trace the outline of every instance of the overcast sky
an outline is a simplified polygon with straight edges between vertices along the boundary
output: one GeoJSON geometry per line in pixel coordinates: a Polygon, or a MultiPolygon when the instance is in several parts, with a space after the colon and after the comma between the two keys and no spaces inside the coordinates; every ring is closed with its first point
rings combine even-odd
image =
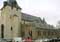
{"type": "MultiPolygon", "coordinates": [[[[22,9],[22,12],[26,13],[36,16],[43,18],[44,16],[45,18],[47,22],[47,23],[51,24],[56,25],[57,21],[60,20],[60,0],[17,0],[17,1],[19,5],[22,9]]],[[[3,5],[3,1],[5,0],[0,0],[0,7],[4,6],[3,5]]]]}

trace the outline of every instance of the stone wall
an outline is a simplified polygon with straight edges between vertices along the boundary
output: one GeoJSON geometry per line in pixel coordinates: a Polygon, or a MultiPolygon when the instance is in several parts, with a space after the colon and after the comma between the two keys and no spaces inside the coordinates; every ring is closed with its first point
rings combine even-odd
{"type": "MultiPolygon", "coordinates": [[[[1,10],[1,15],[0,22],[1,20],[0,25],[1,25],[2,23],[4,26],[4,38],[7,39],[11,39],[12,38],[21,36],[21,31],[20,33],[21,27],[20,28],[21,18],[21,10],[20,9],[16,10],[15,6],[12,10],[10,6],[7,6],[5,7],[1,10]]],[[[1,36],[1,32],[0,33],[0,38],[1,36]]],[[[1,30],[1,26],[0,26],[0,30],[1,30]]]]}

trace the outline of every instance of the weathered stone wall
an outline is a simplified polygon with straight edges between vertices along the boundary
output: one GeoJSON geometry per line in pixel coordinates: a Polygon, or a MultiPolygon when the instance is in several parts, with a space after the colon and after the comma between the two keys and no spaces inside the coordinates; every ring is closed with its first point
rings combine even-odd
{"type": "MultiPolygon", "coordinates": [[[[21,28],[20,26],[21,18],[21,10],[20,9],[16,10],[15,6],[12,10],[10,6],[8,6],[4,7],[1,11],[2,11],[1,14],[0,22],[1,20],[0,25],[3,24],[4,26],[4,38],[11,39],[11,38],[21,36],[20,32],[21,28]],[[12,31],[11,29],[12,27],[12,31]]],[[[0,33],[0,38],[1,36],[1,31],[0,33]]],[[[1,25],[0,28],[1,30],[1,25]]]]}

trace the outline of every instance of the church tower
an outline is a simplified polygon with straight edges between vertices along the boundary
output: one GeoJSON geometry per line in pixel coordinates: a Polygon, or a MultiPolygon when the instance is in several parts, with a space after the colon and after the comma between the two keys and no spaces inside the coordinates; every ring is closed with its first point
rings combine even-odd
{"type": "Polygon", "coordinates": [[[6,0],[8,1],[4,1],[4,4],[2,8],[1,9],[1,20],[0,25],[1,25],[0,29],[1,33],[0,31],[0,37],[6,39],[12,39],[16,37],[21,37],[21,29],[20,25],[21,21],[21,9],[18,5],[16,1],[17,0],[6,0]],[[4,31],[1,31],[1,29],[2,27],[3,29],[2,30],[4,31]],[[2,35],[3,35],[3,36],[2,37],[2,35]]]}

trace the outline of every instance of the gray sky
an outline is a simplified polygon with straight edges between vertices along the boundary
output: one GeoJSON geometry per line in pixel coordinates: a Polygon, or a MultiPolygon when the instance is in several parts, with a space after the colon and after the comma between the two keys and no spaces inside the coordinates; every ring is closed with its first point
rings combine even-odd
{"type": "MultiPolygon", "coordinates": [[[[22,9],[22,12],[30,14],[36,16],[41,17],[41,18],[45,17],[45,18],[47,22],[47,23],[51,24],[56,25],[57,21],[60,20],[60,0],[17,0],[17,1],[19,5],[22,9]]],[[[3,5],[3,0],[2,1],[0,0],[0,7],[4,6],[3,5]]]]}

